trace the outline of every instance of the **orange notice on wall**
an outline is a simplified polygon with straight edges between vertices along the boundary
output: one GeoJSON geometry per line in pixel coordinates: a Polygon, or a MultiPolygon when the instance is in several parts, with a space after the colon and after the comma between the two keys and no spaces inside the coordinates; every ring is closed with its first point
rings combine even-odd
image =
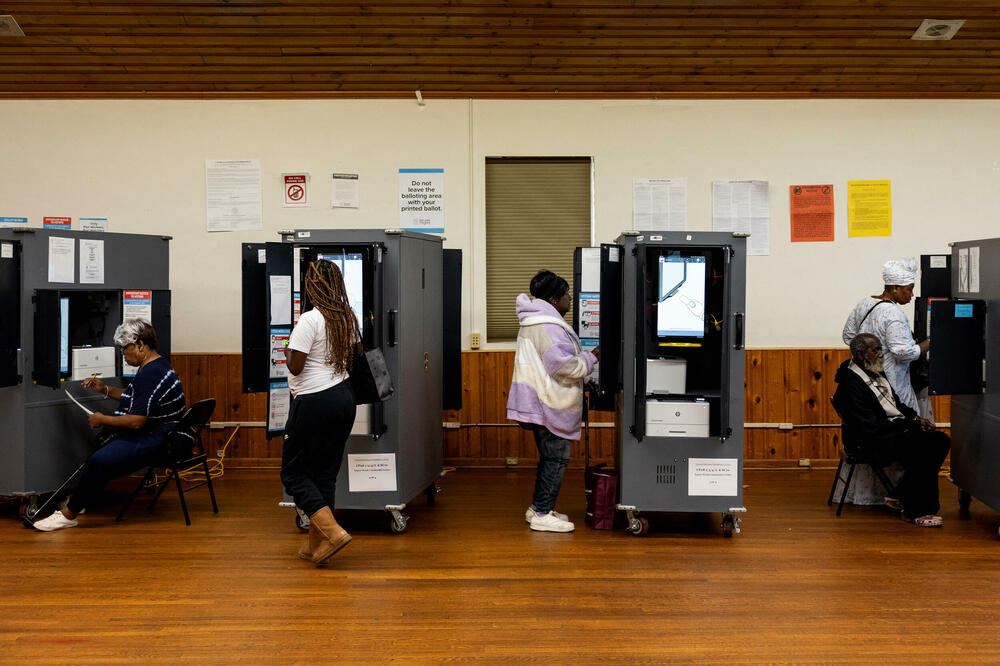
{"type": "Polygon", "coordinates": [[[792,242],[834,241],[834,209],[832,185],[799,185],[790,187],[790,226],[792,242]]]}

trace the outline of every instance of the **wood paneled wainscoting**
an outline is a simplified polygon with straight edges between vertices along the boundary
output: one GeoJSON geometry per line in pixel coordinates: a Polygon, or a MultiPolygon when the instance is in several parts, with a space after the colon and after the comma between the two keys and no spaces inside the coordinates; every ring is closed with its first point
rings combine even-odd
{"type": "MultiPolygon", "coordinates": [[[[834,375],[838,365],[849,356],[846,348],[826,349],[755,349],[746,352],[745,413],[745,454],[747,467],[774,467],[798,465],[800,459],[810,459],[813,465],[835,463],[840,439],[839,419],[828,400],[835,390],[834,375]]],[[[505,466],[510,458],[517,458],[517,465],[534,465],[537,457],[532,436],[504,417],[513,361],[513,351],[467,351],[462,354],[463,409],[443,412],[445,464],[456,466],[505,466]]],[[[184,386],[189,404],[210,396],[218,401],[213,426],[206,442],[211,456],[220,450],[233,433],[235,423],[263,423],[266,417],[266,395],[241,393],[242,356],[238,354],[210,354],[176,353],[170,358],[184,386]]],[[[249,467],[277,466],[281,451],[281,439],[267,439],[264,427],[243,425],[234,436],[225,455],[232,466],[249,467]]],[[[611,462],[614,454],[613,413],[594,410],[591,414],[590,447],[592,460],[611,462]]],[[[932,398],[936,420],[941,424],[950,422],[950,400],[946,397],[932,398]]],[[[583,465],[583,442],[574,442],[571,465],[583,465]]]]}

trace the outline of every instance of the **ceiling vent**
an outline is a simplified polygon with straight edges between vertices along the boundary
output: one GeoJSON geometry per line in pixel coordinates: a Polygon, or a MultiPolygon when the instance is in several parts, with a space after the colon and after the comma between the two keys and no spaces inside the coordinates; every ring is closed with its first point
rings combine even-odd
{"type": "Polygon", "coordinates": [[[25,37],[24,33],[13,17],[10,15],[0,15],[0,37],[25,37]]]}
{"type": "Polygon", "coordinates": [[[957,32],[964,24],[966,20],[947,20],[925,19],[911,37],[914,40],[949,40],[953,38],[957,32]]]}

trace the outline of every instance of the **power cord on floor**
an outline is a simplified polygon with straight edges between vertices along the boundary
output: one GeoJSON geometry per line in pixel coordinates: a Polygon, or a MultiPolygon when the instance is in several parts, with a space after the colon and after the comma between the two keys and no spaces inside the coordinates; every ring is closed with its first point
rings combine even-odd
{"type": "MultiPolygon", "coordinates": [[[[235,437],[240,428],[240,425],[236,425],[232,433],[224,445],[218,458],[208,458],[206,461],[211,479],[216,479],[222,477],[224,473],[224,461],[226,450],[235,437]]],[[[204,471],[199,463],[179,472],[179,477],[186,482],[195,482],[201,480],[204,471]]]]}

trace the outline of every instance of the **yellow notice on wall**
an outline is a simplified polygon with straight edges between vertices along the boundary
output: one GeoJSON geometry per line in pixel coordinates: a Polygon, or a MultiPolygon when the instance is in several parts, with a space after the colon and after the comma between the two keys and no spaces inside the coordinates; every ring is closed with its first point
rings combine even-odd
{"type": "Polygon", "coordinates": [[[848,207],[848,236],[855,237],[892,236],[891,182],[887,180],[877,181],[847,181],[848,207]]]}

